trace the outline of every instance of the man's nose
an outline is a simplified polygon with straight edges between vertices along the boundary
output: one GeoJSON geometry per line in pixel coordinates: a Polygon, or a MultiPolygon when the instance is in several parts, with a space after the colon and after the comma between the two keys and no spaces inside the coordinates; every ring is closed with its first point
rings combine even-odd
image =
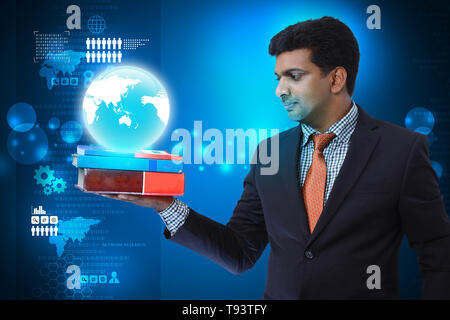
{"type": "Polygon", "coordinates": [[[288,86],[285,85],[283,80],[281,78],[276,89],[276,95],[281,98],[282,95],[290,95],[290,91],[288,87],[288,86]]]}

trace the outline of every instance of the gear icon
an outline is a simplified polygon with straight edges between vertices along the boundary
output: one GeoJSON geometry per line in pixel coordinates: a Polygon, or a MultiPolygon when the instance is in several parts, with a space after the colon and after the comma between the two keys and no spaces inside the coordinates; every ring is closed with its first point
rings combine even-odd
{"type": "Polygon", "coordinates": [[[39,169],[35,169],[35,173],[34,180],[35,178],[37,184],[41,184],[42,186],[51,185],[51,183],[54,178],[54,170],[50,170],[50,166],[40,166],[39,169]]]}
{"type": "Polygon", "coordinates": [[[60,193],[64,192],[66,188],[67,188],[66,183],[62,178],[57,178],[53,181],[52,185],[53,191],[59,194],[60,193]]]}
{"type": "Polygon", "coordinates": [[[50,195],[53,191],[52,187],[50,186],[45,186],[43,191],[45,195],[50,195]]]}

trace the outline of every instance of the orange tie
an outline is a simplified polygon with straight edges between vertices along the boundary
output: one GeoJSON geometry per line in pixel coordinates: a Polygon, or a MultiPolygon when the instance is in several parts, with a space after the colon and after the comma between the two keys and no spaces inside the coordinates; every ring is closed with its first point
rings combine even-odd
{"type": "Polygon", "coordinates": [[[314,150],[312,162],[306,176],[302,191],[306,210],[307,212],[310,231],[312,233],[323,209],[325,187],[326,183],[326,173],[327,169],[323,153],[324,148],[328,145],[335,136],[335,134],[333,133],[314,134],[312,137],[315,149],[314,150]]]}

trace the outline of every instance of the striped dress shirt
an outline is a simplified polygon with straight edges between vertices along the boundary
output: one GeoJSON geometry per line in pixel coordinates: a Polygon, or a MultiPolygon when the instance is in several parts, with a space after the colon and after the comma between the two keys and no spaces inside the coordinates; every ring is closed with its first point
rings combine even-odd
{"type": "MultiPolygon", "coordinates": [[[[337,136],[324,148],[323,153],[327,170],[326,184],[324,198],[324,207],[333,185],[348,151],[350,138],[356,126],[358,115],[358,110],[356,105],[353,101],[352,107],[345,116],[331,126],[325,133],[333,133],[337,136]]],[[[303,133],[302,148],[300,163],[300,177],[301,185],[303,186],[307,173],[311,165],[314,151],[314,144],[311,135],[320,133],[308,125],[303,123],[302,122],[301,127],[303,133]]]]}

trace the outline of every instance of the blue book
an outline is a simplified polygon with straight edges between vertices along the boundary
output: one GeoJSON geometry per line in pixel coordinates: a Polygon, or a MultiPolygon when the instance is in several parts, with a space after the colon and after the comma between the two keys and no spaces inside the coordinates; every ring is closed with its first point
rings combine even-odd
{"type": "Polygon", "coordinates": [[[116,152],[101,146],[97,146],[77,145],[77,154],[81,155],[90,156],[97,156],[118,157],[141,158],[161,159],[172,160],[181,160],[182,156],[169,154],[168,152],[160,150],[140,150],[133,153],[116,152]]]}
{"type": "Polygon", "coordinates": [[[89,156],[77,154],[73,154],[73,160],[72,164],[76,167],[81,168],[89,168],[104,169],[121,170],[144,171],[162,172],[181,173],[183,168],[182,162],[178,161],[156,159],[144,158],[118,157],[96,156],[89,156]]]}

